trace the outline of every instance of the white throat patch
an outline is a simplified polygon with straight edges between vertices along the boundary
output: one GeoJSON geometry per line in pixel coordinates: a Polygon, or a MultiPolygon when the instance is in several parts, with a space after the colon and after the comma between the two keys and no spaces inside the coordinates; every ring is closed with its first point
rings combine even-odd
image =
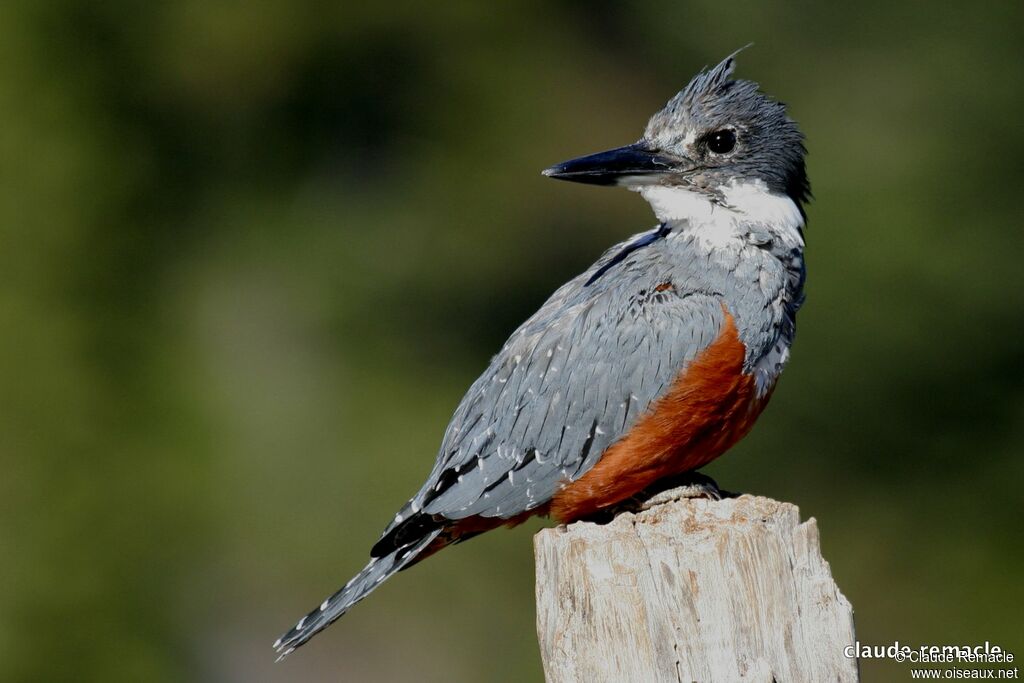
{"type": "Polygon", "coordinates": [[[635,188],[651,206],[659,221],[665,222],[686,220],[689,224],[689,230],[711,245],[722,246],[744,235],[742,224],[756,223],[763,226],[794,246],[804,246],[800,231],[804,221],[796,203],[788,196],[772,193],[762,180],[742,182],[732,181],[723,189],[724,204],[713,203],[703,194],[681,187],[670,187],[654,185],[640,185],[635,188]]]}

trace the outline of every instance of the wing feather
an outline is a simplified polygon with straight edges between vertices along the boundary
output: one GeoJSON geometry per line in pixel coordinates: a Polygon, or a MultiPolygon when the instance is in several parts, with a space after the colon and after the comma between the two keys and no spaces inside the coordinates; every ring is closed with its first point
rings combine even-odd
{"type": "Polygon", "coordinates": [[[584,475],[608,447],[620,438],[698,354],[717,337],[724,319],[720,298],[711,293],[676,289],[657,293],[658,278],[635,270],[627,280],[620,278],[611,286],[585,286],[585,274],[564,286],[511,337],[463,399],[446,432],[439,457],[430,478],[409,505],[413,510],[454,520],[474,516],[510,518],[548,502],[563,484],[584,475]]]}

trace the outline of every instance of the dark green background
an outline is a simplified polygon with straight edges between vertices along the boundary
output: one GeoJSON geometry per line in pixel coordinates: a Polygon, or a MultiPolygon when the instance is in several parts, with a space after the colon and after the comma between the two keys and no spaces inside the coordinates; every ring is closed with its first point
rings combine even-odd
{"type": "MultiPolygon", "coordinates": [[[[607,245],[654,224],[647,205],[630,193],[551,182],[538,171],[562,159],[635,140],[649,117],[701,67],[748,43],[737,72],[786,102],[806,133],[815,201],[808,210],[808,296],[791,365],[759,427],[710,471],[724,487],[792,501],[818,519],[835,578],[855,606],[860,639],[871,644],[998,643],[1024,657],[1021,495],[1024,435],[1024,301],[1022,255],[1024,3],[938,3],[639,2],[413,3],[180,2],[162,3],[7,0],[0,13],[0,681],[538,680],[530,526],[456,547],[394,580],[282,666],[271,664],[274,637],[361,567],[378,532],[428,472],[449,414],[505,336],[559,284],[587,266],[607,245]]],[[[866,680],[909,680],[909,665],[864,663],[866,680]]]]}

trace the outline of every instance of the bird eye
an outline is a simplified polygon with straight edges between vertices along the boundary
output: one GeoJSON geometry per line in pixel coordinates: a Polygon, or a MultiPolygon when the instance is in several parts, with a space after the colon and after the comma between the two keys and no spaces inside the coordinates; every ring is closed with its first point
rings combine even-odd
{"type": "Polygon", "coordinates": [[[734,131],[730,129],[722,129],[711,133],[707,136],[706,141],[707,147],[712,153],[719,154],[725,154],[730,152],[734,149],[736,141],[736,136],[734,131]]]}

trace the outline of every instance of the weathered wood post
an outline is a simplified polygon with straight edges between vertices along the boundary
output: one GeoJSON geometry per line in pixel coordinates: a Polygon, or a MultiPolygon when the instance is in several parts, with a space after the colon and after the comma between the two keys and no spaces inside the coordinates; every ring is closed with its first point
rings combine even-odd
{"type": "Polygon", "coordinates": [[[537,627],[547,683],[701,682],[811,683],[858,681],[858,661],[844,656],[844,649],[855,642],[852,607],[833,581],[828,564],[821,556],[815,519],[802,523],[795,505],[745,495],[719,501],[702,499],[675,501],[636,513],[622,513],[605,526],[584,522],[542,531],[535,536],[537,627]]]}

